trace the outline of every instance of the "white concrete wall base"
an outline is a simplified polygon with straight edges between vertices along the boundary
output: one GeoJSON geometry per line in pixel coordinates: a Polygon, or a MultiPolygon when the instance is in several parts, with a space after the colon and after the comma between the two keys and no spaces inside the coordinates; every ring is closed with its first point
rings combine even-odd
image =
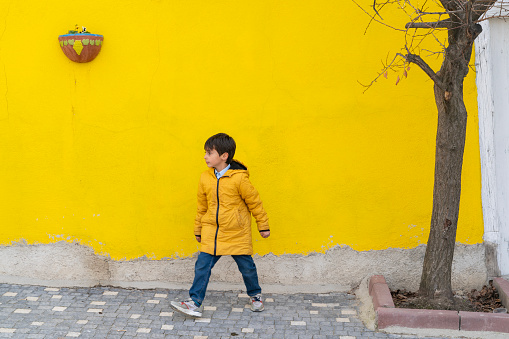
{"type": "MultiPolygon", "coordinates": [[[[96,255],[91,247],[62,241],[52,244],[0,246],[0,282],[9,283],[51,286],[85,286],[108,285],[122,287],[188,289],[193,279],[195,258],[160,260],[139,259],[127,261],[116,261],[104,256],[96,255]]],[[[323,253],[312,253],[308,255],[277,255],[254,256],[262,286],[265,292],[282,293],[348,291],[358,286],[364,277],[382,273],[393,288],[416,290],[419,284],[425,250],[425,244],[413,249],[389,249],[378,251],[357,252],[346,246],[337,246],[323,253]]],[[[455,291],[482,287],[487,281],[488,276],[485,260],[485,249],[483,244],[469,245],[457,244],[455,254],[452,283],[455,291]]],[[[223,257],[212,271],[210,290],[244,290],[242,278],[232,257],[223,257]]]]}

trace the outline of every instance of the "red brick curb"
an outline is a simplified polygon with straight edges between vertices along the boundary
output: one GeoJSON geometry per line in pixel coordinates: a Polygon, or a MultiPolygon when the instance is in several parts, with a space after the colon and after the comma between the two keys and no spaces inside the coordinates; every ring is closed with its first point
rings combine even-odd
{"type": "Polygon", "coordinates": [[[380,275],[376,276],[372,276],[369,282],[369,293],[372,298],[375,310],[380,307],[384,307],[395,308],[393,300],[391,296],[390,291],[384,277],[380,275]]]}
{"type": "Polygon", "coordinates": [[[459,330],[460,326],[460,319],[457,311],[428,310],[388,308],[382,308],[377,309],[378,327],[380,329],[392,326],[396,326],[414,328],[427,328],[442,329],[459,330]]]}
{"type": "Polygon", "coordinates": [[[502,278],[495,278],[493,281],[494,286],[497,290],[499,293],[501,300],[501,301],[505,308],[509,309],[509,281],[506,280],[502,278]]]}
{"type": "MultiPolygon", "coordinates": [[[[377,315],[377,324],[379,329],[395,326],[414,328],[447,329],[470,331],[488,331],[509,333],[509,314],[472,312],[465,312],[434,310],[400,309],[395,308],[389,289],[384,277],[380,275],[370,277],[369,286],[369,293],[372,298],[375,311],[377,315]]],[[[497,289],[500,295],[503,305],[508,309],[509,301],[509,282],[501,278],[494,278],[494,285],[497,289]]]]}
{"type": "Polygon", "coordinates": [[[509,315],[507,314],[488,313],[468,312],[459,312],[459,316],[461,320],[461,330],[470,331],[488,331],[509,333],[509,315]]]}

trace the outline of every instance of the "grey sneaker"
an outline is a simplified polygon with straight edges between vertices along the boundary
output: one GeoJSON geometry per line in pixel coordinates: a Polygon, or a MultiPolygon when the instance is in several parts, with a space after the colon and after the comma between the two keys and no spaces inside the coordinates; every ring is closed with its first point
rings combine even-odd
{"type": "Polygon", "coordinates": [[[202,305],[198,307],[193,300],[189,298],[182,302],[175,301],[171,301],[170,304],[173,309],[184,314],[189,315],[195,317],[201,317],[202,315],[203,309],[203,305],[202,305]]]}
{"type": "Polygon", "coordinates": [[[251,302],[250,305],[250,309],[254,312],[260,312],[264,310],[263,300],[262,299],[262,295],[260,294],[258,294],[254,296],[249,297],[251,302]]]}

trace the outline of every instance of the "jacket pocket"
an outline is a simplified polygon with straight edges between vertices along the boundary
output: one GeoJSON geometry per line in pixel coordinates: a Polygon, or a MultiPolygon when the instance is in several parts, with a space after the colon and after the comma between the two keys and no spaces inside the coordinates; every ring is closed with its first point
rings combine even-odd
{"type": "Polygon", "coordinates": [[[238,208],[236,212],[237,218],[237,223],[239,227],[243,224],[242,221],[242,217],[241,212],[238,208]]]}
{"type": "Polygon", "coordinates": [[[208,211],[202,216],[201,221],[202,225],[204,224],[215,225],[216,223],[214,215],[208,211]]]}
{"type": "Polygon", "coordinates": [[[237,218],[239,226],[240,227],[244,227],[249,224],[250,213],[248,211],[245,207],[239,207],[237,210],[237,218]]]}

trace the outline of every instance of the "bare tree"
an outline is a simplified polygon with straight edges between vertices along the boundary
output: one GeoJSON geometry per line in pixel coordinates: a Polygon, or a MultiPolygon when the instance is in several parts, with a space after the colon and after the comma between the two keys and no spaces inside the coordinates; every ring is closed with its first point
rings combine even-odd
{"type": "Polygon", "coordinates": [[[422,297],[448,303],[453,302],[453,294],[451,286],[451,274],[457,227],[461,190],[461,176],[466,133],[467,113],[463,96],[463,82],[468,72],[474,41],[482,31],[479,22],[487,18],[487,11],[496,5],[500,10],[495,16],[505,17],[503,1],[491,0],[443,0],[425,1],[419,8],[415,4],[416,0],[374,0],[370,9],[366,10],[356,3],[360,7],[375,21],[401,31],[405,34],[405,45],[402,53],[398,53],[392,61],[387,63],[384,69],[367,87],[369,88],[381,75],[387,77],[387,71],[403,68],[412,63],[420,67],[434,83],[434,94],[438,115],[436,142],[433,205],[430,232],[424,260],[419,292],[422,297]],[[443,53],[443,58],[440,70],[434,71],[424,60],[426,52],[420,48],[423,39],[432,37],[439,44],[436,51],[426,51],[430,54],[443,53]],[[408,16],[409,21],[404,28],[393,27],[383,21],[382,11],[396,7],[408,16]],[[445,41],[440,41],[437,30],[447,30],[447,37],[445,41]]]}

